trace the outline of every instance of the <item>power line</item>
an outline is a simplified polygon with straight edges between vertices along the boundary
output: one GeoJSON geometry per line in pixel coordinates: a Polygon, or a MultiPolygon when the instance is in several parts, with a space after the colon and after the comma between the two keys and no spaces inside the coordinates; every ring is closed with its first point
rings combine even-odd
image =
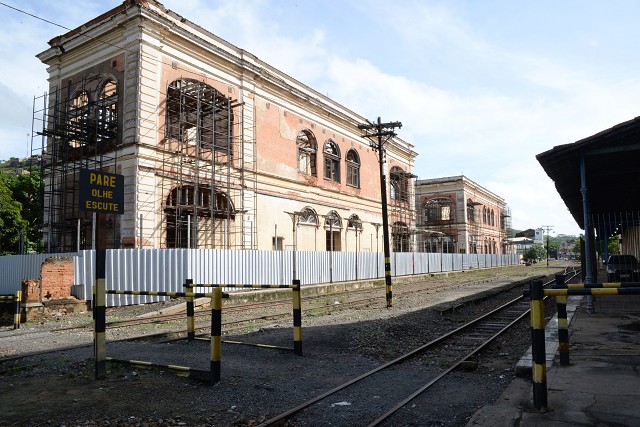
{"type": "MultiPolygon", "coordinates": [[[[143,53],[131,50],[88,35],[81,32],[78,35],[93,41],[104,44],[108,46],[116,48],[128,53],[139,54],[141,58],[144,58],[150,61],[153,61],[159,64],[167,65],[190,74],[196,74],[194,71],[182,68],[178,65],[169,62],[165,62],[155,57],[150,56],[143,53]]],[[[0,1],[0,5],[1,5],[18,12],[33,18],[47,23],[61,28],[68,31],[73,31],[73,29],[57,23],[55,22],[10,5],[4,2],[0,1]]],[[[60,50],[64,53],[62,46],[59,46],[60,50]]],[[[130,5],[126,5],[127,9],[131,7],[130,5]]]]}

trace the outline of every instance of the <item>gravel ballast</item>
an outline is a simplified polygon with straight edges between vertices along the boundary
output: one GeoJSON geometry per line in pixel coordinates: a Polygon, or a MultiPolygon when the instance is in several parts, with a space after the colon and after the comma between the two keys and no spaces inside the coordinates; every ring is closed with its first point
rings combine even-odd
{"type": "MultiPolygon", "coordinates": [[[[36,324],[25,323],[17,332],[4,326],[0,331],[0,425],[109,426],[253,426],[264,421],[369,370],[458,326],[485,309],[482,304],[459,305],[452,302],[476,293],[495,292],[509,283],[537,276],[547,276],[564,270],[558,267],[548,269],[541,266],[504,268],[431,277],[404,285],[399,278],[394,285],[394,307],[386,309],[382,286],[380,301],[367,306],[333,311],[329,314],[303,316],[303,357],[297,356],[291,351],[250,346],[225,344],[222,349],[221,381],[214,386],[160,370],[135,368],[127,365],[109,364],[106,380],[94,380],[92,330],[63,330],[67,326],[92,324],[90,312],[50,318],[36,324]],[[74,349],[22,357],[18,356],[73,345],[83,346],[74,349]],[[417,292],[431,286],[434,292],[417,292]],[[442,311],[448,306],[456,308],[442,311]]],[[[438,400],[430,405],[431,411],[418,419],[409,411],[393,425],[462,426],[478,408],[495,400],[514,377],[514,365],[530,344],[528,324],[497,340],[479,359],[473,372],[454,376],[441,386],[438,400]]],[[[139,340],[107,342],[107,355],[114,358],[144,360],[208,370],[211,350],[207,341],[150,342],[139,340]]],[[[288,347],[293,347],[293,334],[290,321],[275,321],[271,325],[243,334],[236,333],[223,339],[288,347]]],[[[347,405],[365,405],[376,400],[327,402],[322,420],[310,425],[342,425],[340,412],[347,405]]],[[[126,318],[162,308],[162,304],[109,309],[108,317],[126,318]]],[[[109,339],[128,338],[127,334],[141,334],[142,327],[136,331],[115,333],[109,339]]],[[[156,325],[145,329],[155,332],[162,328],[156,325]]],[[[486,300],[498,300],[497,295],[486,300]]]]}

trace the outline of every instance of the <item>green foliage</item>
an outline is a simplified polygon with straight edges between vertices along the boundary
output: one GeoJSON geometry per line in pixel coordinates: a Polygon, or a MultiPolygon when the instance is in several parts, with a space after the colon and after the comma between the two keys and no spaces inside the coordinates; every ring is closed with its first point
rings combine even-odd
{"type": "Polygon", "coordinates": [[[24,231],[24,250],[28,252],[41,251],[41,247],[39,235],[39,224],[41,220],[42,192],[42,182],[39,171],[35,170],[28,174],[24,174],[16,176],[0,173],[0,180],[2,184],[2,202],[0,206],[0,215],[4,220],[4,224],[0,223],[0,236],[2,236],[0,252],[4,254],[19,253],[21,235],[24,231]]]}
{"type": "Polygon", "coordinates": [[[523,253],[523,257],[527,260],[540,260],[546,257],[546,250],[544,246],[540,244],[534,244],[523,253]]]}
{"type": "MultiPolygon", "coordinates": [[[[608,253],[609,255],[616,254],[620,254],[620,241],[621,235],[617,235],[609,237],[607,247],[608,253]]],[[[596,247],[599,254],[604,258],[603,240],[598,239],[596,242],[596,247]]]]}
{"type": "Polygon", "coordinates": [[[23,219],[21,214],[22,208],[22,204],[14,199],[13,193],[9,184],[11,180],[9,176],[2,173],[0,175],[0,254],[2,255],[18,253],[20,244],[20,235],[23,229],[26,228],[27,222],[23,219]]]}
{"type": "Polygon", "coordinates": [[[579,255],[580,253],[581,255],[581,241],[580,239],[576,239],[575,244],[573,248],[573,252],[579,255]]]}

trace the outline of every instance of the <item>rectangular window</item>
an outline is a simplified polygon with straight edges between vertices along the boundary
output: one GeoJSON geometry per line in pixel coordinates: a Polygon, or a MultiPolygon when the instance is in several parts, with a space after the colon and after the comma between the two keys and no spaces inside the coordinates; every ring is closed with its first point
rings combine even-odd
{"type": "Polygon", "coordinates": [[[272,237],[272,248],[273,250],[282,251],[284,246],[284,238],[282,237],[272,237]]]}
{"type": "Polygon", "coordinates": [[[347,164],[347,185],[360,188],[359,187],[359,169],[355,166],[348,163],[347,164]]]}
{"type": "Polygon", "coordinates": [[[450,220],[451,218],[450,213],[451,207],[449,206],[442,206],[441,209],[441,219],[444,220],[450,220]]]}
{"type": "Polygon", "coordinates": [[[331,158],[325,158],[325,172],[324,177],[329,180],[336,182],[340,182],[339,167],[339,162],[331,158]]]}

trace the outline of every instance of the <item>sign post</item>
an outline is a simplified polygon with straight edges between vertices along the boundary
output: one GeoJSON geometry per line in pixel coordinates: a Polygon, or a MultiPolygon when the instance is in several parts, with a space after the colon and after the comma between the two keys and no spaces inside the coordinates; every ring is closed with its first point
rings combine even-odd
{"type": "MultiPolygon", "coordinates": [[[[80,169],[79,210],[93,212],[94,216],[94,226],[100,214],[124,214],[124,176],[96,170],[80,169]]],[[[106,308],[106,249],[103,244],[96,247],[96,260],[95,283],[93,287],[94,350],[95,378],[103,380],[106,376],[106,340],[105,336],[106,328],[105,312],[106,308]]]]}

